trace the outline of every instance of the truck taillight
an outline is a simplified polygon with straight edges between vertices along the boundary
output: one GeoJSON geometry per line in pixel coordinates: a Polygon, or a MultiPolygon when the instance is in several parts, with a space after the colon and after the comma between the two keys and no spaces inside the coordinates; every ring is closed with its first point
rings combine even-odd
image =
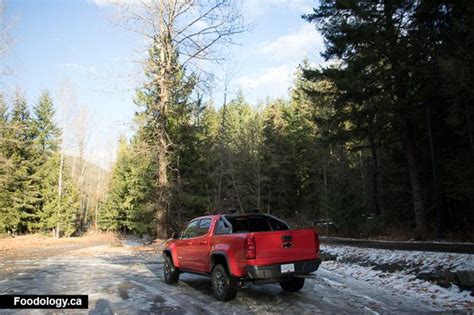
{"type": "Polygon", "coordinates": [[[256,246],[255,239],[254,235],[248,235],[245,240],[244,244],[245,258],[248,259],[255,259],[256,257],[256,246]]]}

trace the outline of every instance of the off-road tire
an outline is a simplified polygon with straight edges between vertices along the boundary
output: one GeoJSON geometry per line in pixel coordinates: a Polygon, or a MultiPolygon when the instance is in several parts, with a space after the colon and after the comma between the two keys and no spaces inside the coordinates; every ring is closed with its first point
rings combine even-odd
{"type": "Polygon", "coordinates": [[[281,281],[280,284],[281,287],[284,291],[289,292],[296,292],[300,291],[303,287],[305,282],[305,279],[303,278],[298,278],[294,277],[289,280],[281,281]]]}
{"type": "Polygon", "coordinates": [[[170,257],[166,256],[164,256],[163,273],[164,279],[167,284],[176,284],[179,280],[179,271],[178,269],[174,267],[173,263],[170,257]]]}
{"type": "Polygon", "coordinates": [[[213,268],[212,273],[211,279],[212,289],[214,296],[220,301],[228,301],[232,300],[236,297],[238,289],[237,282],[229,273],[226,268],[222,265],[218,264],[213,268]]]}

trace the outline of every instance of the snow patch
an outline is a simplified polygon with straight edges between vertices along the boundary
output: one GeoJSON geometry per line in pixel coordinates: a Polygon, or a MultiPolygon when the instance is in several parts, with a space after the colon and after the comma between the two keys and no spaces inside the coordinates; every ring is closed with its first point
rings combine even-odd
{"type": "Polygon", "coordinates": [[[336,261],[327,261],[323,263],[322,268],[331,272],[352,277],[358,280],[396,291],[408,297],[415,297],[441,310],[474,310],[474,298],[469,291],[463,291],[455,284],[448,288],[441,287],[433,283],[416,278],[416,274],[437,272],[441,270],[453,272],[460,270],[474,270],[474,255],[466,254],[444,253],[392,250],[386,250],[366,248],[359,248],[347,246],[321,245],[321,252],[336,256],[336,261]],[[383,265],[402,266],[401,270],[390,272],[375,269],[383,265]]]}
{"type": "Polygon", "coordinates": [[[460,270],[474,270],[474,255],[470,254],[444,253],[415,251],[391,250],[352,247],[347,246],[321,245],[321,252],[327,253],[336,256],[338,261],[362,261],[368,264],[381,265],[401,265],[405,271],[411,272],[416,270],[418,272],[435,272],[441,270],[454,272],[460,270]]]}

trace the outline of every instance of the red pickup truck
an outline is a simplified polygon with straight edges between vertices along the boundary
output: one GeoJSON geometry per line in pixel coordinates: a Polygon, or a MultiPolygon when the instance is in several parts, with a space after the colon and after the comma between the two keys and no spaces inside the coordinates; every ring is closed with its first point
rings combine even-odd
{"type": "Polygon", "coordinates": [[[271,215],[257,213],[241,214],[234,213],[199,217],[190,222],[179,237],[168,240],[163,251],[164,263],[164,279],[167,284],[174,284],[178,282],[180,273],[187,272],[211,276],[212,290],[217,299],[223,301],[233,300],[236,296],[238,287],[243,287],[247,281],[257,284],[274,283],[278,282],[284,291],[293,292],[299,291],[304,285],[305,277],[317,270],[321,261],[319,257],[319,241],[318,234],[312,229],[290,230],[289,225],[283,221],[271,215]]]}

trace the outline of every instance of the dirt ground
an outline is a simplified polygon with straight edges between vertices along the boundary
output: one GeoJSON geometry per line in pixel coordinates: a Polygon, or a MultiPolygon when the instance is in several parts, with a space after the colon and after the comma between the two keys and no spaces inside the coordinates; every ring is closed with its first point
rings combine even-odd
{"type": "Polygon", "coordinates": [[[11,237],[0,238],[0,259],[5,257],[16,258],[22,258],[27,257],[31,258],[36,256],[40,257],[46,255],[51,256],[57,254],[61,254],[65,251],[70,251],[81,248],[87,248],[91,246],[95,246],[111,244],[115,242],[120,242],[115,234],[107,234],[90,234],[82,237],[64,238],[57,239],[40,235],[31,235],[11,237]]]}
{"type": "Polygon", "coordinates": [[[161,255],[162,242],[156,242],[143,246],[138,238],[99,234],[59,240],[37,236],[24,236],[11,239],[0,239],[0,294],[89,294],[89,310],[1,310],[0,314],[57,314],[61,313],[76,314],[270,314],[274,313],[299,314],[329,313],[340,314],[365,313],[435,312],[444,310],[432,305],[429,301],[421,301],[402,294],[388,287],[378,287],[352,277],[347,277],[322,266],[317,272],[314,279],[308,279],[302,291],[294,294],[284,293],[278,285],[249,286],[240,290],[236,300],[225,303],[216,301],[212,294],[209,278],[182,273],[178,285],[171,286],[164,284],[162,270],[163,262],[161,255]]]}

